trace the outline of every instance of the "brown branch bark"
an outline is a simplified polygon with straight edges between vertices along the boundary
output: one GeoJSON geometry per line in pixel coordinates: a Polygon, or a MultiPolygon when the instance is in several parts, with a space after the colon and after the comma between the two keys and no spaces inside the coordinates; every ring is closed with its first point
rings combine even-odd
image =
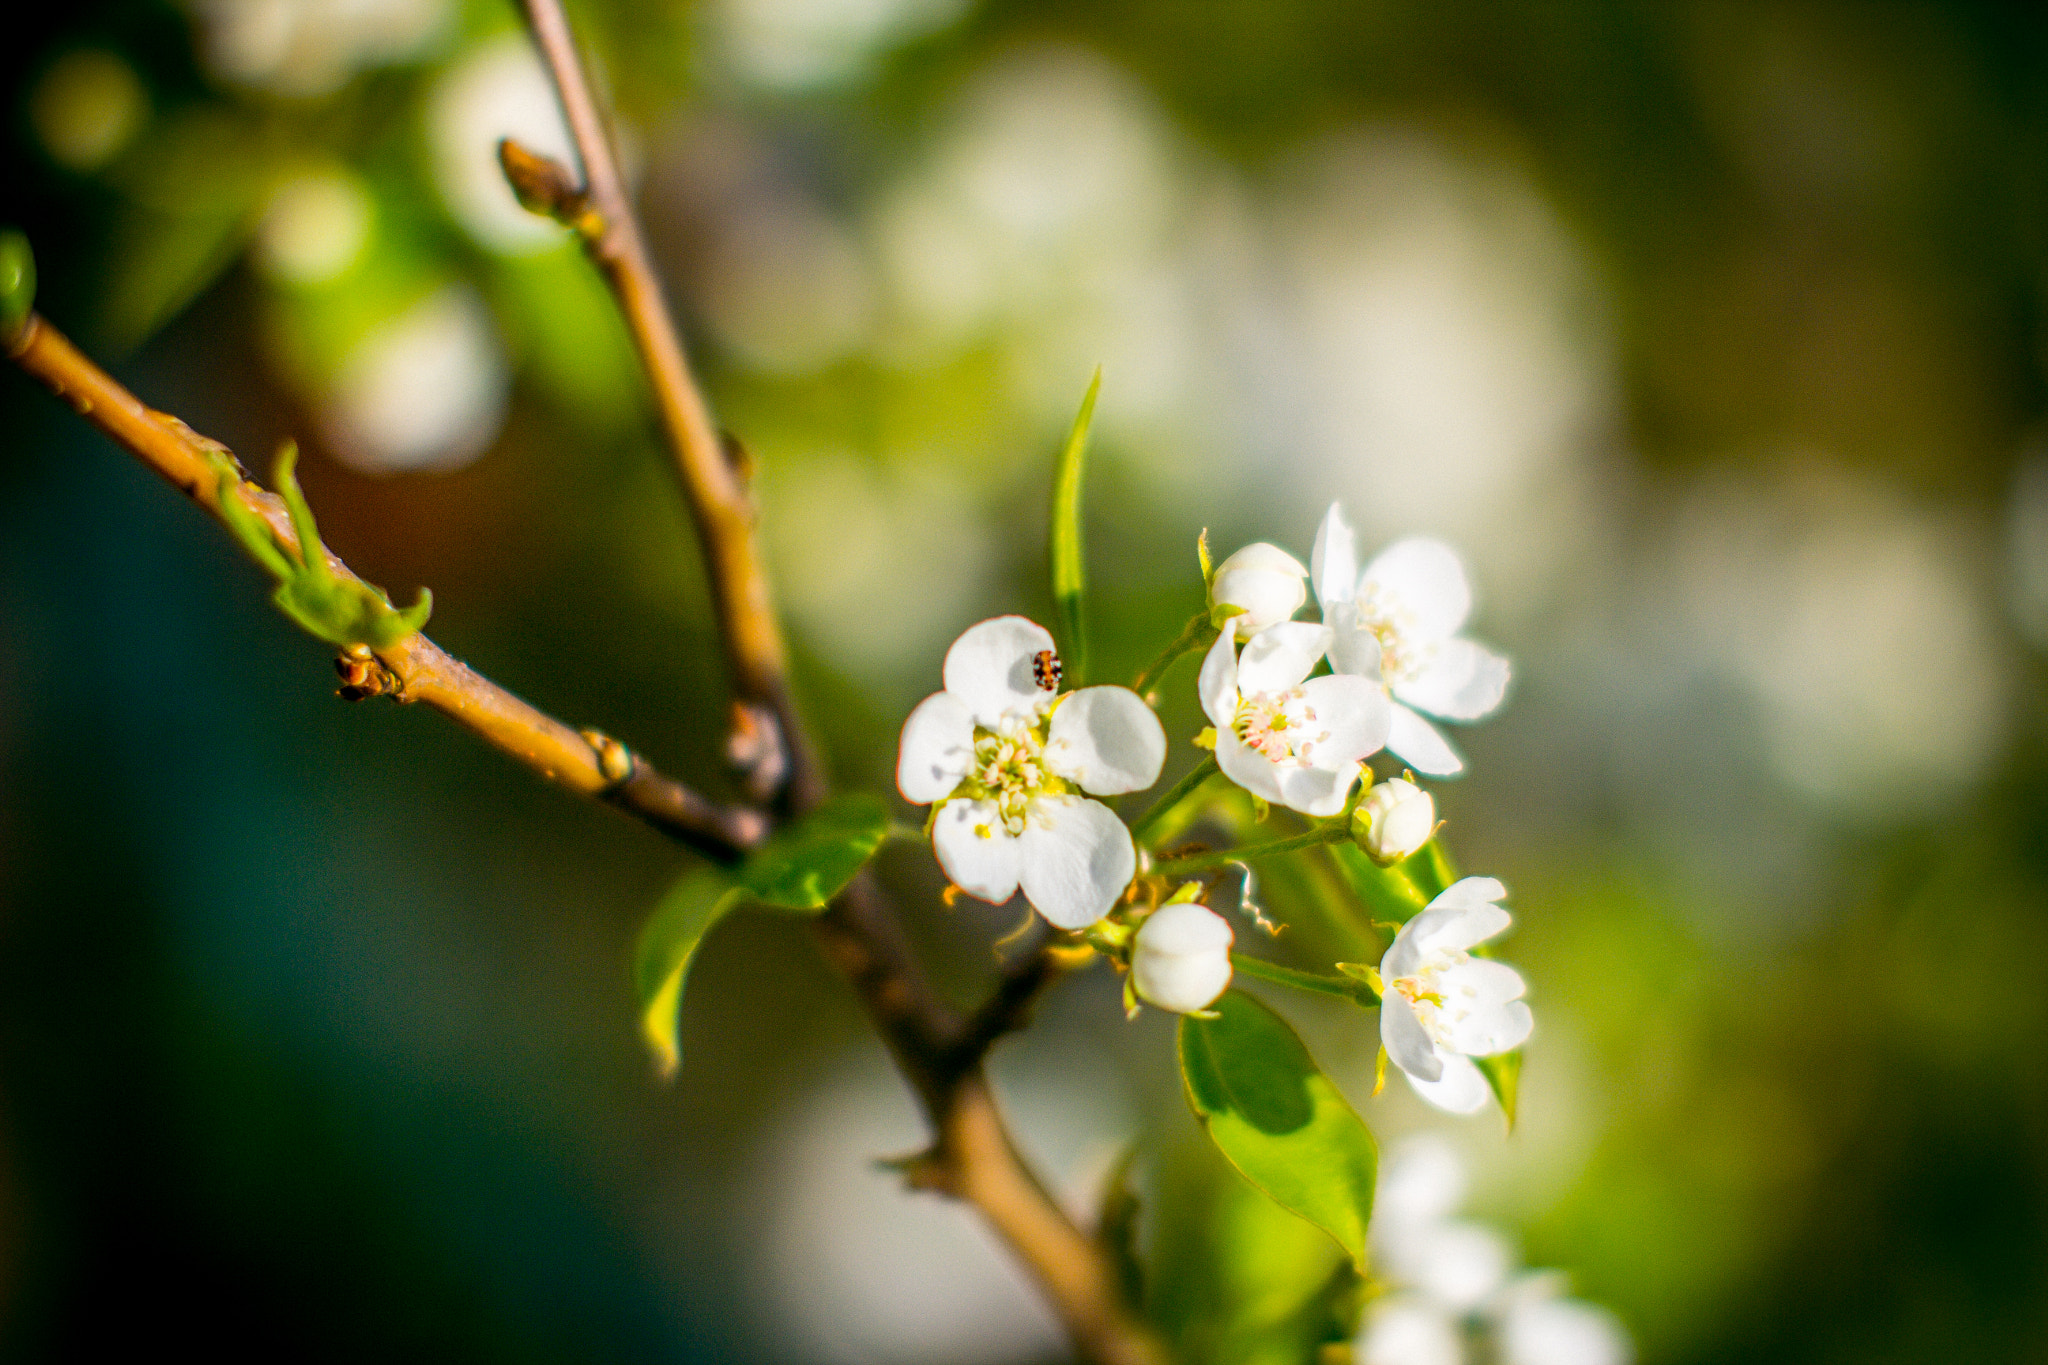
{"type": "MultiPolygon", "coordinates": [[[[1008,974],[989,1003],[964,1024],[938,996],[904,942],[901,927],[869,878],[862,877],[815,921],[822,949],[855,991],[925,1109],[935,1137],[931,1151],[913,1167],[913,1183],[953,1195],[976,1207],[1036,1279],[1084,1358],[1105,1365],[1158,1365],[1164,1352],[1121,1301],[1118,1274],[1095,1241],[1077,1227],[1026,1167],[1005,1129],[981,1063],[990,1045],[1021,1020],[1031,1001],[1056,970],[1042,951],[1008,974]]],[[[728,661],[738,696],[769,708],[780,726],[789,764],[788,803],[798,812],[824,798],[826,782],[788,688],[784,643],[756,541],[752,504],[692,375],[625,189],[610,138],[559,0],[521,0],[530,30],[554,81],[584,171],[572,221],[618,302],[648,374],[663,431],[707,561],[728,661]]],[[[570,200],[516,154],[505,162],[531,198],[570,200]]]]}
{"type": "MultiPolygon", "coordinates": [[[[556,784],[613,805],[716,860],[730,862],[765,837],[770,822],[757,810],[719,805],[664,774],[613,740],[567,726],[481,675],[421,634],[412,634],[373,656],[383,674],[355,694],[382,693],[431,706],[556,784]]],[[[218,520],[221,483],[215,460],[228,451],[171,416],[148,408],[41,317],[32,315],[9,349],[10,359],[218,520]]],[[[298,543],[282,500],[245,479],[233,493],[292,546],[298,543]]],[[[330,565],[338,576],[358,577],[337,557],[326,551],[330,565]]],[[[368,654],[343,657],[344,665],[368,661],[368,654]]]]}

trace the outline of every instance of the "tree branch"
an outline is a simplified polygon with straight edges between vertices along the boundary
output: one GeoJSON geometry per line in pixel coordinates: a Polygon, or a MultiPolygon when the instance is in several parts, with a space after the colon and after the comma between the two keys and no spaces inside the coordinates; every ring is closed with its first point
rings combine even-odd
{"type": "MultiPolygon", "coordinates": [[[[767,835],[769,821],[758,810],[721,806],[662,773],[615,741],[594,732],[581,732],[549,716],[451,656],[417,632],[378,652],[361,646],[342,655],[346,697],[384,694],[433,707],[559,786],[607,802],[717,861],[731,862],[767,835]]],[[[31,315],[9,349],[14,362],[220,521],[219,457],[234,458],[222,445],[197,434],[175,417],[151,410],[39,316],[31,315]]],[[[293,546],[298,542],[282,500],[247,481],[233,494],[293,546]]],[[[361,580],[329,551],[328,562],[337,576],[361,580]]]]}
{"type": "MultiPolygon", "coordinates": [[[[936,1137],[931,1153],[916,1165],[917,1182],[974,1204],[1038,1281],[1084,1358],[1107,1365],[1156,1365],[1163,1352],[1120,1300],[1118,1274],[1096,1242],[1081,1231],[1024,1165],[1002,1124],[981,1063],[990,1044],[1017,1021],[1052,972],[1040,954],[965,1026],[939,998],[905,944],[900,925],[870,878],[863,875],[814,922],[822,949],[855,991],[926,1111],[936,1137]]],[[[782,636],[755,536],[753,507],[734,461],[729,459],[691,372],[627,196],[609,136],[559,0],[521,0],[531,33],[554,80],[585,176],[581,187],[566,186],[515,149],[500,154],[518,189],[544,206],[573,207],[572,223],[615,296],[649,377],[663,430],[706,557],[721,632],[738,697],[767,708],[782,730],[789,768],[788,805],[799,812],[822,800],[828,785],[789,693],[782,636]]]]}
{"type": "Polygon", "coordinates": [[[788,753],[789,797],[796,810],[815,805],[825,794],[823,775],[788,693],[785,646],[755,534],[755,509],[698,388],[625,189],[612,144],[561,6],[553,0],[522,0],[529,27],[558,92],[584,174],[576,224],[587,251],[611,288],[645,368],[657,412],[707,562],[714,606],[736,694],[767,707],[779,723],[788,753]]]}

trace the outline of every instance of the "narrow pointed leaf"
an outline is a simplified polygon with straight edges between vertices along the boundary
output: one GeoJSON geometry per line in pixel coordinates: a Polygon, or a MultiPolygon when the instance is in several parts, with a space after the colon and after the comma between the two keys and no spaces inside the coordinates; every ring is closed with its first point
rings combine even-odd
{"type": "Polygon", "coordinates": [[[1411,881],[1405,869],[1412,860],[1390,867],[1381,867],[1353,843],[1331,845],[1331,852],[1345,880],[1375,920],[1402,924],[1421,910],[1429,898],[1411,881]]]}
{"type": "Polygon", "coordinates": [[[885,803],[871,793],[857,792],[836,796],[773,836],[747,860],[738,873],[739,884],[760,901],[785,909],[814,910],[821,908],[851,881],[889,835],[890,821],[885,803]]]}
{"type": "Polygon", "coordinates": [[[664,896],[642,929],[636,948],[633,975],[643,1035],[663,1077],[672,1077],[680,1065],[679,1008],[689,968],[705,935],[723,916],[743,900],[724,869],[703,866],[686,873],[664,896]]]}
{"type": "Polygon", "coordinates": [[[1473,1059],[1496,1095],[1511,1131],[1515,1125],[1520,1073],[1524,1054],[1518,1049],[1504,1054],[1473,1059]]]}
{"type": "Polygon", "coordinates": [[[1085,679],[1087,660],[1083,613],[1085,578],[1080,507],[1087,440],[1102,377],[1097,367],[1056,467],[1048,542],[1052,584],[1067,686],[1078,687],[1085,679]]]}
{"type": "Polygon", "coordinates": [[[1213,1019],[1183,1018],[1179,1030],[1179,1058],[1188,1102],[1215,1145],[1239,1172],[1276,1202],[1326,1231],[1363,1268],[1377,1168],[1377,1147],[1370,1131],[1316,1064],[1292,1028],[1261,1002],[1239,991],[1229,991],[1212,1006],[1213,1019]]]}

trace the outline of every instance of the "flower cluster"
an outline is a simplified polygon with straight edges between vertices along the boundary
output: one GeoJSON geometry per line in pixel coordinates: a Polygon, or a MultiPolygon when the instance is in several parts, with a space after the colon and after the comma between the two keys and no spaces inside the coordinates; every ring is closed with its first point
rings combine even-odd
{"type": "MultiPolygon", "coordinates": [[[[1289,846],[1344,840],[1402,884],[1419,907],[1398,931],[1375,973],[1356,968],[1379,993],[1382,1049],[1426,1101],[1455,1113],[1480,1110],[1494,1091],[1477,1061],[1518,1049],[1533,1028],[1522,977],[1479,947],[1509,926],[1503,887],[1488,877],[1449,880],[1440,851],[1424,879],[1398,871],[1435,840],[1436,803],[1414,774],[1449,776],[1465,766],[1430,720],[1476,721],[1500,707],[1510,674],[1507,659],[1460,634],[1473,605],[1470,585],[1456,552],[1435,539],[1400,539],[1359,568],[1354,533],[1334,504],[1320,524],[1310,565],[1263,541],[1240,549],[1209,572],[1209,607],[1175,648],[1206,648],[1196,683],[1216,770],[1251,795],[1321,823],[1289,846]],[[1387,749],[1410,771],[1374,784],[1368,758],[1387,749]],[[1322,620],[1297,621],[1313,590],[1322,620]],[[1441,893],[1422,906],[1419,885],[1441,893]]],[[[1148,701],[1124,687],[1097,686],[1061,693],[1062,668],[1051,633],[1023,617],[1005,616],[970,627],[945,655],[942,690],[915,707],[903,729],[896,780],[905,799],[933,807],[929,828],[937,861],[961,892],[999,904],[1020,890],[1040,915],[1128,970],[1130,999],[1182,1014],[1203,1014],[1232,981],[1234,931],[1204,903],[1205,883],[1173,878],[1101,798],[1139,791],[1158,780],[1168,746],[1148,701]]]]}
{"type": "Polygon", "coordinates": [[[1382,1168],[1371,1231],[1373,1270],[1388,1291],[1371,1303],[1352,1348],[1355,1365],[1474,1365],[1485,1360],[1507,1365],[1629,1365],[1634,1353],[1626,1330],[1608,1310],[1565,1296],[1566,1278],[1558,1271],[1515,1272],[1513,1250],[1498,1232],[1482,1224],[1452,1216],[1463,1199],[1466,1181],[1462,1163],[1442,1140],[1423,1137],[1391,1153],[1382,1168]]]}

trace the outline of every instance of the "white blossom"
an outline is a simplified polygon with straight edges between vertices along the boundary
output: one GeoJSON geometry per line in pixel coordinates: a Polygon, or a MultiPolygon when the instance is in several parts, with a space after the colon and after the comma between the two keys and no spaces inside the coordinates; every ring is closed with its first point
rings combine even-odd
{"type": "Polygon", "coordinates": [[[1382,1045],[1419,1095],[1431,1104],[1454,1113],[1473,1113],[1485,1105],[1491,1090],[1472,1058],[1505,1053],[1525,1042],[1534,1025],[1521,976],[1505,964],[1472,956],[1467,949],[1506,930],[1511,917],[1498,903],[1507,894],[1499,881],[1487,877],[1466,877],[1446,889],[1401,929],[1382,960],[1382,1045]]]}
{"type": "Polygon", "coordinates": [[[1466,1192],[1464,1165],[1442,1136],[1425,1132],[1391,1150],[1381,1167],[1370,1232],[1373,1274],[1388,1291],[1366,1310],[1352,1347],[1355,1365],[1632,1365],[1630,1337],[1612,1312],[1565,1296],[1566,1278],[1558,1271],[1515,1273],[1515,1255],[1507,1240],[1490,1226],[1452,1217],[1466,1192]]]}
{"type": "Polygon", "coordinates": [[[1429,842],[1437,828],[1433,796],[1406,779],[1394,778],[1374,785],[1352,816],[1364,851],[1379,863],[1390,864],[1405,859],[1429,842]]]}
{"type": "Polygon", "coordinates": [[[1511,673],[1507,658],[1459,634],[1472,610],[1472,594],[1462,562],[1453,548],[1432,538],[1413,537],[1394,542],[1359,571],[1353,531],[1333,502],[1318,532],[1312,558],[1312,579],[1326,624],[1334,631],[1329,653],[1335,671],[1379,680],[1394,700],[1387,748],[1419,772],[1443,777],[1463,770],[1463,760],[1424,715],[1467,723],[1488,716],[1502,704],[1511,673]]]}
{"type": "Polygon", "coordinates": [[[1128,688],[1105,686],[1058,694],[1059,663],[1050,632],[1023,617],[1005,616],[971,626],[949,649],[943,667],[944,690],[919,703],[905,723],[899,748],[898,787],[913,804],[943,803],[931,829],[935,854],[950,879],[967,893],[999,905],[1019,890],[1046,919],[1062,929],[1082,929],[1107,914],[1134,876],[1137,856],[1128,828],[1107,807],[1078,793],[1112,795],[1144,789],[1156,781],[1166,753],[1165,735],[1153,711],[1128,688]]]}
{"type": "Polygon", "coordinates": [[[1143,921],[1133,941],[1130,969],[1138,998],[1161,1009],[1184,1014],[1206,1009],[1225,991],[1233,974],[1229,954],[1235,936],[1228,922],[1207,907],[1193,901],[1166,904],[1143,921]]]}
{"type": "Polygon", "coordinates": [[[1200,702],[1216,730],[1216,758],[1224,774],[1255,795],[1313,816],[1331,816],[1341,812],[1364,759],[1383,745],[1388,733],[1389,704],[1381,690],[1366,679],[1346,675],[1308,676],[1328,647],[1332,632],[1324,626],[1282,620],[1252,636],[1239,655],[1231,630],[1222,632],[1205,659],[1199,678],[1200,702]]]}
{"type": "Polygon", "coordinates": [[[1629,1334],[1612,1312],[1595,1304],[1564,1297],[1565,1275],[1555,1271],[1525,1274],[1508,1287],[1495,1306],[1498,1355],[1501,1365],[1632,1365],[1633,1351],[1629,1334]]]}
{"type": "Polygon", "coordinates": [[[1244,609],[1226,622],[1241,639],[1291,618],[1306,603],[1308,571],[1292,556],[1270,543],[1258,542],[1241,548],[1216,567],[1210,585],[1210,607],[1233,606],[1244,609]]]}

